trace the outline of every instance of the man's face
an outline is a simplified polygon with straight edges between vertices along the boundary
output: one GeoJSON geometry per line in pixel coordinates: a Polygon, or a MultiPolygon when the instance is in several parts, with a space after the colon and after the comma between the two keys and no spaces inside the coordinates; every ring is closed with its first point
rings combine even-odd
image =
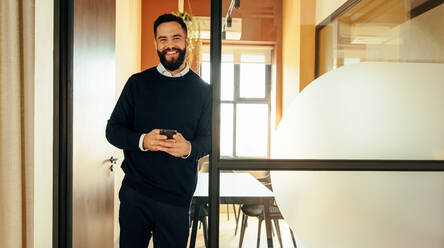
{"type": "Polygon", "coordinates": [[[156,43],[158,56],[162,64],[166,69],[170,71],[174,71],[178,69],[184,62],[186,53],[187,43],[188,41],[185,33],[180,24],[176,22],[168,22],[160,24],[157,28],[156,43]]]}

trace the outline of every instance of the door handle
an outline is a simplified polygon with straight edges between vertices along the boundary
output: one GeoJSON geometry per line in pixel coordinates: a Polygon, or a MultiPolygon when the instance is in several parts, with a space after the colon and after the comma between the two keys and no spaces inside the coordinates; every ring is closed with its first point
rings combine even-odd
{"type": "Polygon", "coordinates": [[[110,162],[111,164],[110,168],[109,168],[112,173],[113,171],[113,167],[116,163],[117,165],[118,158],[114,158],[112,155],[109,159],[105,160],[105,162],[110,162]]]}

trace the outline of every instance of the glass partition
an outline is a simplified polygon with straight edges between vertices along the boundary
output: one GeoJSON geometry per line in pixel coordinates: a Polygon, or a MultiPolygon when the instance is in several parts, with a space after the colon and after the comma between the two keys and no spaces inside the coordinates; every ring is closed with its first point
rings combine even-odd
{"type": "Polygon", "coordinates": [[[319,46],[318,51],[317,76],[345,65],[367,61],[434,63],[444,63],[444,31],[441,27],[444,23],[444,5],[439,3],[436,7],[432,3],[436,1],[372,0],[362,0],[331,22],[319,30],[318,35],[319,46]],[[433,6],[430,10],[423,5],[433,6]]]}
{"type": "MultiPolygon", "coordinates": [[[[222,5],[222,43],[220,117],[220,160],[243,159],[281,159],[438,160],[444,160],[444,113],[439,109],[443,106],[444,86],[443,78],[444,50],[443,26],[444,4],[438,4],[428,8],[423,7],[426,1],[382,0],[375,1],[365,0],[359,1],[335,18],[317,33],[318,44],[316,69],[320,77],[299,93],[300,79],[298,75],[301,63],[307,63],[305,57],[298,57],[297,51],[289,48],[300,46],[297,42],[292,43],[291,34],[283,34],[282,26],[294,25],[294,33],[300,32],[297,28],[305,28],[300,12],[315,10],[284,11],[282,7],[288,1],[242,1],[239,9],[230,5],[238,1],[223,0],[222,5]],[[293,17],[300,22],[291,22],[293,17]]],[[[202,77],[210,79],[209,47],[204,41],[202,67],[202,77]]]]}
{"type": "MultiPolygon", "coordinates": [[[[442,170],[444,155],[444,96],[444,70],[442,60],[428,60],[408,61],[379,58],[369,51],[362,60],[362,42],[373,46],[377,39],[365,35],[375,29],[365,25],[339,28],[340,18],[349,11],[357,18],[390,22],[378,35],[405,24],[401,32],[410,42],[393,39],[387,49],[396,53],[418,54],[425,50],[426,43],[420,42],[418,48],[413,45],[420,33],[433,44],[433,56],[442,57],[442,36],[430,35],[428,30],[434,30],[439,34],[438,28],[443,24],[441,4],[428,8],[420,7],[427,1],[401,1],[411,9],[397,9],[400,2],[389,1],[390,9],[381,14],[379,10],[386,8],[381,1],[346,1],[367,3],[367,5],[355,5],[345,10],[318,33],[318,40],[325,43],[319,47],[317,55],[326,58],[311,66],[322,65],[324,74],[299,93],[300,62],[310,60],[287,47],[300,46],[297,42],[307,37],[288,38],[314,23],[300,23],[305,11],[317,11],[301,8],[307,1],[276,0],[272,1],[241,1],[241,8],[229,8],[240,3],[235,0],[212,0],[213,6],[223,6],[213,8],[213,15],[222,13],[221,70],[221,83],[212,91],[221,98],[213,102],[213,141],[213,155],[209,164],[199,166],[199,182],[208,180],[209,187],[196,190],[195,200],[201,201],[200,205],[205,206],[205,195],[209,193],[208,215],[212,232],[208,242],[215,247],[251,246],[268,247],[315,247],[354,247],[373,244],[365,247],[385,246],[379,241],[389,241],[392,247],[415,247],[418,240],[432,246],[441,242],[442,224],[433,216],[442,216],[443,173],[418,172],[423,165],[428,170],[442,170]],[[271,235],[278,232],[271,220],[270,208],[266,204],[277,207],[282,215],[281,235],[271,235]],[[262,210],[246,222],[242,220],[249,204],[262,205],[262,210]],[[434,16],[436,23],[427,22],[417,26],[408,22],[427,13],[434,16]],[[245,169],[266,169],[255,173],[268,173],[273,189],[269,189],[260,176],[245,169]],[[410,205],[411,197],[404,197],[406,191],[424,199],[410,205]],[[427,232],[415,232],[418,220],[426,230],[434,230],[430,236],[427,232]],[[248,181],[257,187],[246,193],[248,181]],[[388,215],[390,224],[400,227],[385,229],[388,215]],[[423,212],[428,212],[425,223],[419,220],[423,212]],[[268,215],[269,224],[260,224],[260,215],[266,220],[268,215]],[[399,10],[409,14],[403,17],[398,16],[399,10]],[[291,32],[282,33],[283,25],[291,32]],[[345,37],[338,41],[339,31],[345,37]],[[409,211],[403,211],[401,206],[408,206],[409,211]],[[340,238],[350,234],[352,238],[340,238]],[[234,27],[229,29],[230,21],[234,27]],[[261,50],[250,52],[254,48],[261,50]]],[[[202,67],[202,75],[211,75],[210,68],[218,72],[219,61],[210,65],[204,43],[202,67]]],[[[201,237],[199,246],[204,247],[206,232],[197,229],[198,222],[193,223],[191,239],[201,237]]],[[[201,208],[195,208],[195,217],[201,208]]]]}

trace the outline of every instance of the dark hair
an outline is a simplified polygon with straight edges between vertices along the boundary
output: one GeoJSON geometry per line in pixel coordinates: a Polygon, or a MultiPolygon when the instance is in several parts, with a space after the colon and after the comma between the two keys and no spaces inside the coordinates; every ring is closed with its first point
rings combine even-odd
{"type": "Polygon", "coordinates": [[[160,24],[168,22],[176,22],[180,24],[187,37],[187,27],[185,23],[182,18],[177,16],[173,14],[163,14],[156,19],[154,23],[154,32],[155,38],[157,35],[157,28],[160,24]]]}

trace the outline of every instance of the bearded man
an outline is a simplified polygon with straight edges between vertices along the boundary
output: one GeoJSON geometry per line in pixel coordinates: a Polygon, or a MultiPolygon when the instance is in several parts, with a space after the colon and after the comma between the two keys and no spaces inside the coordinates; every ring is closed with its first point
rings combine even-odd
{"type": "Polygon", "coordinates": [[[165,14],[158,17],[154,23],[155,43],[160,62],[157,66],[131,76],[128,80],[107,123],[106,136],[110,143],[124,151],[124,160],[121,165],[125,175],[119,194],[120,204],[119,216],[120,230],[120,248],[146,248],[152,236],[154,247],[186,247],[189,231],[189,208],[197,181],[197,161],[211,151],[211,87],[187,66],[185,60],[187,47],[189,43],[186,26],[181,18],[171,14],[165,14]]]}

